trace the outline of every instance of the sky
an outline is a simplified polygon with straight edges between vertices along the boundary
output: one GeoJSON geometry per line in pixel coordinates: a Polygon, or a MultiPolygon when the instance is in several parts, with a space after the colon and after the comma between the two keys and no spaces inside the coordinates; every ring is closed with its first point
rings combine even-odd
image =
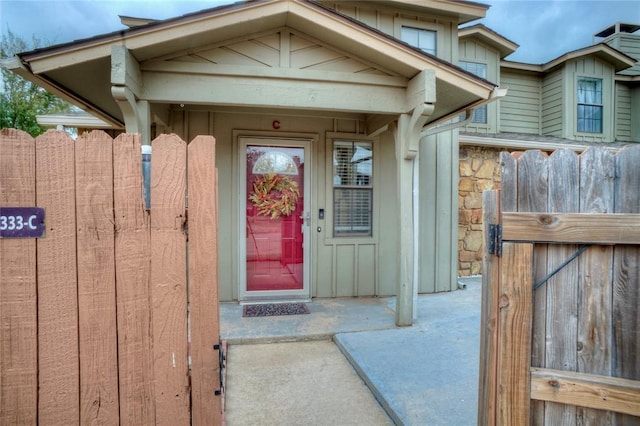
{"type": "MultiPolygon", "coordinates": [[[[477,2],[490,5],[486,18],[471,23],[481,23],[520,46],[517,51],[505,59],[515,61],[536,64],[546,63],[567,52],[594,44],[594,34],[616,22],[640,24],[640,0],[477,0],[477,2]]],[[[116,31],[126,28],[120,23],[118,15],[158,19],[165,19],[233,2],[233,0],[154,0],[0,0],[0,30],[4,36],[9,30],[29,42],[34,37],[43,41],[45,45],[62,43],[116,31]]]]}

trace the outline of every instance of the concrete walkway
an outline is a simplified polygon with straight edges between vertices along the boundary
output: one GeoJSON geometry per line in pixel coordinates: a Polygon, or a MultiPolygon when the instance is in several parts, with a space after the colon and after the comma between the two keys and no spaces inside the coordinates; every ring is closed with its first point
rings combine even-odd
{"type": "Polygon", "coordinates": [[[329,340],[313,341],[229,346],[226,389],[226,421],[228,426],[249,425],[394,425],[367,387],[336,346],[329,340]]]}
{"type": "Polygon", "coordinates": [[[242,307],[234,303],[221,303],[221,337],[228,342],[227,423],[231,426],[257,424],[248,417],[241,417],[237,407],[249,406],[261,413],[263,420],[272,415],[278,425],[306,424],[385,425],[391,419],[395,424],[414,425],[476,425],[477,411],[478,361],[481,287],[479,278],[460,279],[466,289],[453,292],[418,296],[418,321],[413,327],[399,328],[394,325],[395,298],[316,299],[308,305],[312,314],[261,318],[242,318],[242,307]],[[362,380],[390,417],[358,418],[358,408],[363,407],[362,413],[376,413],[366,401],[374,400],[365,393],[356,395],[352,389],[359,389],[356,380],[340,368],[345,357],[362,380]],[[268,389],[253,393],[262,386],[257,379],[261,376],[278,378],[278,394],[286,401],[296,401],[298,422],[277,411],[282,402],[274,402],[268,389]],[[341,389],[349,389],[338,401],[348,400],[351,404],[346,412],[335,403],[337,417],[328,417],[323,395],[337,395],[341,389]],[[266,345],[264,343],[305,342],[314,341],[320,346],[298,343],[282,345],[266,345]],[[344,357],[329,343],[332,338],[344,357]],[[276,369],[276,359],[282,359],[280,369],[276,369]],[[334,370],[341,372],[336,376],[331,375],[334,370]]]}

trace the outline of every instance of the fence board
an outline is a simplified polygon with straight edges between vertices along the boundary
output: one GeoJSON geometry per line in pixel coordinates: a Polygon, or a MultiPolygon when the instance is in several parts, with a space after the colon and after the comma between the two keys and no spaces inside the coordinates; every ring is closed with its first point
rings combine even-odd
{"type": "MultiPolygon", "coordinates": [[[[564,267],[544,285],[547,290],[547,296],[545,341],[553,341],[554,345],[546,345],[545,364],[547,368],[575,371],[577,363],[576,345],[577,325],[577,288],[578,262],[572,262],[564,267]]],[[[548,211],[562,213],[579,211],[579,164],[577,155],[572,151],[564,149],[554,152],[547,160],[549,165],[548,192],[548,211]]],[[[574,424],[576,419],[576,408],[563,406],[553,402],[548,402],[545,409],[545,424],[574,424]]],[[[554,270],[577,250],[576,245],[565,244],[561,245],[549,245],[547,251],[547,262],[549,270],[554,270]]]]}
{"type": "Polygon", "coordinates": [[[74,158],[74,141],[65,132],[51,130],[36,139],[36,190],[37,206],[46,209],[46,238],[37,239],[38,344],[38,370],[39,374],[38,421],[43,424],[77,424],[79,420],[78,306],[77,301],[75,197],[74,158]]]}
{"type": "MultiPolygon", "coordinates": [[[[516,193],[517,199],[516,210],[523,212],[546,212],[548,204],[548,167],[547,156],[540,151],[527,151],[519,157],[517,167],[518,174],[513,176],[517,184],[516,193]]],[[[533,294],[533,327],[531,365],[536,366],[545,366],[545,359],[546,343],[544,333],[546,326],[546,309],[547,289],[544,285],[533,294]]],[[[534,282],[545,276],[547,271],[547,244],[536,244],[534,248],[534,257],[536,261],[534,265],[534,282]]],[[[543,424],[545,404],[534,400],[531,405],[531,410],[533,425],[543,424]]]]}
{"type": "Polygon", "coordinates": [[[113,141],[106,133],[99,131],[82,134],[76,141],[76,202],[78,299],[80,368],[80,424],[117,424],[119,417],[118,384],[118,371],[114,243],[113,180],[113,141]]]}
{"type": "Polygon", "coordinates": [[[609,376],[596,375],[549,369],[534,369],[532,371],[531,394],[532,398],[555,402],[573,406],[593,407],[591,411],[602,410],[610,410],[635,416],[636,425],[640,414],[640,381],[608,377],[609,376]]]}
{"type": "Polygon", "coordinates": [[[505,212],[502,216],[502,221],[504,226],[503,239],[507,241],[519,241],[526,242],[530,241],[568,243],[613,244],[633,244],[640,240],[640,214],[619,214],[609,213],[605,214],[591,213],[568,213],[564,214],[552,213],[535,213],[505,212]]]}
{"type": "MultiPolygon", "coordinates": [[[[579,272],[578,283],[578,319],[577,350],[577,371],[608,376],[612,374],[612,361],[611,347],[613,331],[611,317],[613,250],[613,246],[593,246],[577,259],[579,272]]],[[[615,175],[615,162],[613,154],[602,148],[590,149],[580,155],[580,205],[579,209],[580,213],[611,215],[614,210],[613,196],[615,175]]],[[[584,426],[610,424],[612,420],[612,413],[607,411],[578,407],[577,415],[584,426]]],[[[600,226],[605,227],[606,221],[600,220],[600,226]]]]}
{"type": "MultiPolygon", "coordinates": [[[[498,310],[500,291],[500,265],[499,258],[485,250],[483,254],[482,299],[479,377],[478,420],[478,425],[494,425],[496,421],[497,368],[498,338],[498,310]]],[[[484,247],[489,247],[490,242],[487,227],[491,224],[500,224],[499,191],[484,191],[483,200],[484,247]]]]}
{"type": "Polygon", "coordinates": [[[222,423],[218,351],[212,346],[219,341],[217,262],[217,179],[215,165],[215,138],[197,137],[191,148],[174,135],[157,138],[152,161],[151,211],[146,211],[143,197],[140,135],[121,135],[114,141],[103,132],[86,133],[73,142],[64,132],[49,131],[35,140],[22,131],[2,130],[0,134],[0,207],[44,207],[46,230],[44,238],[0,238],[0,424],[69,424],[178,425],[222,423]],[[191,210],[190,262],[187,266],[187,150],[192,161],[189,171],[191,210]],[[189,326],[193,335],[193,390],[189,383],[189,326]],[[194,312],[189,318],[188,302],[194,312]]]}
{"type": "Polygon", "coordinates": [[[188,200],[189,222],[189,261],[191,330],[193,425],[221,424],[221,406],[220,397],[215,396],[215,391],[220,389],[218,358],[218,352],[213,350],[213,345],[219,342],[217,267],[217,182],[216,169],[211,165],[215,163],[215,141],[214,137],[198,136],[188,145],[188,200]]]}
{"type": "Polygon", "coordinates": [[[119,378],[120,422],[124,425],[146,425],[155,423],[155,414],[153,381],[152,336],[149,283],[150,279],[150,239],[149,218],[144,206],[142,195],[141,147],[139,135],[122,134],[116,138],[113,149],[114,155],[114,204],[116,233],[115,244],[119,378]]]}
{"type": "Polygon", "coordinates": [[[501,261],[499,332],[500,347],[498,353],[498,388],[497,413],[498,423],[504,425],[523,425],[529,423],[530,411],[530,370],[531,332],[532,266],[533,244],[526,244],[504,243],[501,261]]]}
{"type": "MultiPolygon", "coordinates": [[[[617,356],[615,368],[615,376],[629,379],[640,380],[640,318],[638,308],[640,304],[640,246],[617,246],[614,251],[614,287],[613,292],[614,350],[617,356]]],[[[616,155],[617,181],[615,196],[615,212],[620,213],[640,213],[640,198],[637,191],[640,186],[640,145],[632,148],[625,148],[616,155]]],[[[618,426],[637,424],[638,419],[624,414],[616,414],[616,421],[618,426]]]]}
{"type": "Polygon", "coordinates": [[[188,376],[187,329],[186,236],[184,230],[185,221],[186,171],[186,144],[175,135],[162,135],[153,142],[151,175],[151,295],[153,314],[153,342],[155,379],[156,425],[188,425],[190,421],[190,405],[188,376]]]}
{"type": "MultiPolygon", "coordinates": [[[[519,301],[506,292],[500,299],[500,318],[498,344],[498,424],[529,424],[598,425],[602,424],[637,425],[640,417],[640,324],[638,313],[640,302],[640,202],[637,189],[640,185],[640,146],[632,146],[615,154],[600,148],[586,151],[579,158],[571,151],[557,151],[549,158],[536,151],[501,156],[503,173],[500,220],[503,226],[503,254],[500,278],[502,288],[509,290],[524,267],[521,260],[504,259],[521,246],[535,245],[531,268],[535,268],[533,281],[538,289],[534,297],[532,346],[531,351],[531,416],[528,420],[525,413],[530,409],[516,396],[506,400],[504,394],[515,385],[513,375],[522,375],[508,358],[525,358],[522,354],[513,355],[521,342],[523,330],[508,323],[509,311],[528,310],[530,301],[525,298],[519,301]],[[594,244],[572,261],[577,249],[576,242],[594,244]]],[[[481,355],[481,375],[488,353],[481,355]]],[[[487,303],[487,294],[483,288],[483,304],[487,303]]],[[[481,339],[486,352],[488,344],[481,339]]],[[[492,402],[485,402],[484,411],[492,402]]],[[[491,391],[485,386],[484,393],[491,391]]]]}
{"type": "MultiPolygon", "coordinates": [[[[37,413],[37,353],[36,244],[35,239],[0,239],[0,327],[0,424],[35,424],[37,413]]],[[[24,207],[35,206],[35,142],[26,132],[5,129],[0,132],[0,207],[24,207]]]]}
{"type": "Polygon", "coordinates": [[[500,152],[501,172],[500,205],[501,211],[505,212],[514,211],[518,211],[517,175],[518,169],[518,164],[515,157],[506,152],[500,152]]]}

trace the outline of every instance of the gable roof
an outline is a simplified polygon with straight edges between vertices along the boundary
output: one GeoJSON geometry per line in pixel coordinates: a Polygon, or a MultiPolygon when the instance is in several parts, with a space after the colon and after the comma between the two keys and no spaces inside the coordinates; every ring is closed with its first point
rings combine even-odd
{"type": "MultiPolygon", "coordinates": [[[[135,60],[140,64],[180,52],[190,52],[206,46],[217,46],[230,41],[246,39],[248,34],[263,34],[276,29],[289,28],[329,46],[338,46],[343,52],[387,71],[388,79],[407,82],[425,69],[433,69],[436,77],[436,110],[429,121],[435,121],[489,100],[496,86],[444,61],[413,48],[391,37],[316,2],[305,0],[258,0],[218,7],[129,29],[19,54],[13,60],[3,63],[6,67],[118,127],[123,121],[122,114],[111,93],[111,64],[112,46],[125,46],[135,60]]],[[[246,70],[246,78],[255,78],[255,67],[246,70]]],[[[350,79],[357,83],[357,78],[366,78],[355,73],[350,79]]]]}
{"type": "Polygon", "coordinates": [[[351,6],[369,6],[374,3],[378,6],[384,6],[396,10],[401,9],[406,10],[410,10],[425,14],[436,14],[434,15],[453,17],[459,24],[463,24],[486,17],[486,13],[490,6],[482,3],[463,0],[376,0],[373,2],[370,0],[319,0],[324,3],[351,6]]]}
{"type": "Polygon", "coordinates": [[[594,56],[612,64],[616,72],[623,70],[632,66],[636,63],[635,59],[604,43],[600,43],[594,45],[568,52],[546,63],[538,65],[507,61],[502,61],[500,66],[526,71],[543,72],[547,72],[565,63],[570,60],[586,56],[594,56]]]}
{"type": "Polygon", "coordinates": [[[460,40],[473,37],[478,39],[485,44],[497,50],[500,54],[500,58],[503,58],[515,52],[519,46],[518,44],[506,38],[482,24],[477,24],[475,25],[461,28],[458,33],[460,40]]]}

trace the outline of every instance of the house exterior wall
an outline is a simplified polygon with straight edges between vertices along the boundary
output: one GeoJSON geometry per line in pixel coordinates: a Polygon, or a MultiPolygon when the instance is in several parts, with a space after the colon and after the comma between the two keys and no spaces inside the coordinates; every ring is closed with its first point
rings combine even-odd
{"type": "MultiPolygon", "coordinates": [[[[620,33],[616,33],[604,40],[603,42],[628,55],[639,60],[640,60],[640,35],[636,34],[620,33]]],[[[621,71],[619,74],[624,75],[640,75],[640,62],[632,67],[621,71]]]]}
{"type": "Polygon", "coordinates": [[[482,192],[486,190],[500,189],[500,165],[499,156],[502,149],[462,145],[459,151],[459,168],[460,180],[458,188],[458,245],[459,261],[458,272],[459,276],[477,275],[482,273],[483,246],[483,227],[482,192]]]}
{"type": "Polygon", "coordinates": [[[457,41],[458,27],[458,22],[449,17],[403,10],[382,5],[372,2],[368,4],[348,5],[340,3],[323,2],[341,13],[364,23],[376,29],[394,37],[400,39],[400,30],[402,25],[437,31],[437,57],[455,63],[458,56],[458,45],[457,41]]]}
{"type": "Polygon", "coordinates": [[[499,102],[500,122],[500,132],[535,134],[540,134],[541,128],[541,81],[540,77],[534,74],[517,72],[510,70],[502,70],[501,75],[500,83],[508,88],[508,95],[499,102]]]}
{"type": "Polygon", "coordinates": [[[640,87],[636,86],[631,89],[631,140],[636,141],[640,141],[640,119],[637,117],[640,117],[640,87]]]}
{"type": "Polygon", "coordinates": [[[614,110],[615,118],[614,125],[615,139],[623,141],[632,140],[631,136],[632,100],[632,89],[626,85],[619,83],[615,83],[615,103],[614,110]]]}
{"type": "Polygon", "coordinates": [[[418,234],[419,292],[424,293],[449,291],[457,289],[457,262],[450,263],[448,259],[457,259],[457,219],[458,201],[456,196],[459,179],[457,160],[459,147],[458,129],[425,137],[421,139],[418,167],[418,195],[419,229],[418,234]]]}
{"type": "Polygon", "coordinates": [[[543,77],[542,84],[542,110],[541,114],[542,118],[542,134],[557,136],[562,136],[564,123],[565,124],[563,115],[564,105],[563,78],[563,74],[560,69],[543,77]]]}
{"type": "MultiPolygon", "coordinates": [[[[419,187],[422,191],[419,196],[418,223],[418,284],[420,293],[428,293],[455,290],[457,286],[457,201],[456,193],[458,174],[456,170],[458,142],[457,131],[449,131],[422,139],[420,146],[419,167],[419,187]]],[[[433,13],[422,13],[385,6],[376,2],[351,4],[323,2],[339,12],[364,23],[400,40],[402,26],[437,31],[437,57],[453,63],[457,63],[459,54],[458,33],[458,21],[453,18],[433,13]]],[[[395,245],[385,243],[378,246],[378,259],[395,259],[397,255],[395,245]]],[[[395,282],[393,264],[379,269],[379,283],[395,282]]],[[[382,224],[380,230],[380,236],[395,242],[395,237],[392,233],[393,227],[382,224]]],[[[384,181],[385,189],[381,194],[396,194],[395,180],[384,181]]],[[[383,143],[382,146],[389,151],[384,158],[392,159],[394,155],[392,143],[383,143]]],[[[386,217],[393,218],[395,213],[392,203],[385,203],[384,208],[389,210],[386,217]]],[[[493,57],[494,53],[488,51],[476,54],[487,59],[493,57]]],[[[488,64],[493,75],[497,73],[497,65],[488,64]]],[[[395,173],[391,162],[384,162],[391,172],[395,173]]],[[[492,104],[493,117],[497,117],[496,106],[492,104]]],[[[493,127],[497,126],[497,119],[494,118],[493,127]]],[[[386,284],[380,284],[383,291],[386,284]]],[[[388,294],[395,294],[395,288],[388,294]]]]}
{"type": "MultiPolygon", "coordinates": [[[[586,55],[566,60],[550,69],[535,66],[509,65],[500,67],[500,57],[483,54],[491,50],[478,39],[466,37],[460,43],[460,60],[470,60],[485,58],[499,68],[498,72],[488,76],[488,79],[508,88],[507,96],[494,105],[497,110],[488,111],[499,116],[497,131],[491,132],[469,125],[464,127],[465,132],[481,136],[486,133],[509,133],[508,139],[523,140],[521,149],[526,149],[527,143],[524,139],[535,141],[530,135],[551,136],[581,142],[585,144],[597,144],[617,141],[640,142],[640,86],[627,76],[640,75],[640,64],[617,73],[613,65],[595,55],[586,55]],[[579,77],[591,77],[602,79],[603,130],[601,134],[577,132],[577,82],[579,77]]],[[[476,146],[461,142],[459,154],[459,167],[460,183],[458,189],[458,253],[459,257],[458,272],[460,276],[482,274],[482,225],[481,202],[483,190],[500,188],[500,166],[497,160],[501,149],[487,146],[476,146]]],[[[640,34],[613,34],[605,42],[628,55],[640,59],[640,34]]],[[[492,147],[500,143],[498,138],[492,147]]]]}
{"type": "Polygon", "coordinates": [[[614,140],[614,109],[613,96],[615,87],[613,78],[615,71],[612,65],[593,57],[582,57],[567,62],[564,68],[564,80],[563,89],[565,102],[564,107],[564,126],[560,136],[577,141],[592,142],[605,142],[614,140]],[[577,81],[579,77],[593,77],[602,79],[603,125],[603,132],[599,134],[579,132],[577,128],[577,81]]]}
{"type": "Polygon", "coordinates": [[[176,133],[187,140],[201,134],[210,134],[216,137],[217,163],[219,182],[219,257],[220,301],[238,300],[240,275],[238,227],[242,225],[240,212],[238,208],[239,180],[238,170],[241,153],[238,148],[238,136],[254,136],[280,138],[314,137],[311,147],[312,182],[309,231],[311,256],[311,287],[312,297],[386,296],[395,294],[395,262],[384,261],[395,258],[396,246],[395,217],[394,203],[382,201],[396,198],[394,136],[387,131],[375,139],[368,139],[363,135],[364,125],[359,118],[298,116],[275,111],[268,113],[249,113],[238,111],[219,111],[173,108],[170,125],[176,133]],[[357,139],[372,140],[374,153],[374,228],[372,238],[332,238],[332,143],[333,139],[357,139]],[[325,219],[318,219],[319,208],[325,209],[325,219]],[[273,130],[273,120],[279,121],[279,129],[273,130]]]}

